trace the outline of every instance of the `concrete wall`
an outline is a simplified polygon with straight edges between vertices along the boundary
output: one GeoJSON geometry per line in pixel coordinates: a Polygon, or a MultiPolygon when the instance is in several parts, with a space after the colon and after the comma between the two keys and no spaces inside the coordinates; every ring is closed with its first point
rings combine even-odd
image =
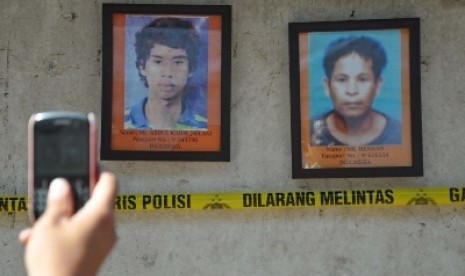
{"type": "MultiPolygon", "coordinates": [[[[204,4],[229,4],[233,5],[231,136],[231,163],[167,162],[104,162],[105,166],[116,173],[121,181],[121,193],[231,192],[296,190],[306,187],[317,189],[350,189],[463,185],[465,177],[462,158],[465,154],[464,74],[465,54],[465,0],[399,0],[395,1],[371,0],[284,1],[280,0],[190,1],[179,0],[175,3],[204,4]],[[401,17],[421,17],[422,94],[424,158],[425,176],[416,178],[291,180],[290,120],[287,23],[292,22],[401,17]]],[[[465,270],[465,218],[464,207],[339,208],[244,211],[171,211],[140,213],[117,213],[119,243],[101,270],[101,275],[444,275],[463,275],[465,270]]],[[[31,113],[44,110],[63,109],[100,112],[101,78],[101,1],[43,0],[16,1],[1,0],[0,9],[0,194],[26,194],[26,124],[31,113]]],[[[11,214],[0,213],[0,265],[3,275],[24,275],[22,260],[23,249],[17,241],[17,233],[29,224],[25,213],[11,214]]],[[[159,1],[118,1],[122,3],[163,3],[159,1]]]]}

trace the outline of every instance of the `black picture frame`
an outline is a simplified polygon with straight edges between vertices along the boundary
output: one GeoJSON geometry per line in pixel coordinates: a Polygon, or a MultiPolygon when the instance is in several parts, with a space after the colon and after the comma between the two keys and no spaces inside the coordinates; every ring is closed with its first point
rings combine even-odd
{"type": "MultiPolygon", "coordinates": [[[[423,176],[421,101],[420,82],[420,18],[401,18],[319,22],[289,22],[289,42],[292,158],[292,178],[335,178],[423,176]],[[347,71],[343,71],[342,59],[348,56],[346,45],[354,45],[363,41],[375,41],[383,49],[388,61],[378,77],[372,77],[372,90],[363,90],[361,84],[354,89],[338,90],[336,84],[360,83],[365,80],[359,76],[356,67],[347,65],[347,71]],[[361,122],[356,120],[360,114],[373,114],[373,122],[379,122],[381,126],[376,133],[375,139],[359,142],[362,138],[338,131],[334,124],[342,121],[345,128],[349,129],[348,122],[361,122]],[[375,97],[369,109],[364,109],[362,100],[352,101],[346,100],[349,96],[362,91],[370,91],[375,97]],[[343,92],[344,100],[337,101],[336,96],[343,92]],[[389,129],[392,135],[389,139],[385,134],[389,129]],[[397,129],[390,123],[397,120],[397,129]],[[367,112],[372,109],[376,114],[367,112]],[[381,99],[383,93],[388,94],[381,99]]],[[[351,52],[361,60],[360,64],[368,66],[370,74],[375,75],[373,58],[364,53],[365,57],[357,52],[351,52]]],[[[365,49],[372,49],[372,46],[361,46],[365,49]]]]}
{"type": "MultiPolygon", "coordinates": [[[[102,4],[102,98],[100,159],[105,160],[217,161],[230,161],[230,90],[231,60],[231,5],[187,5],[155,4],[102,4]],[[173,127],[161,128],[148,128],[148,120],[145,113],[150,81],[142,76],[139,55],[135,54],[135,34],[158,18],[173,18],[191,22],[197,32],[195,70],[191,65],[195,63],[186,47],[189,74],[182,75],[185,79],[182,100],[182,118],[173,127]],[[187,103],[187,90],[191,98],[191,102],[187,103]],[[142,92],[146,88],[146,95],[142,92]]],[[[145,66],[153,55],[151,51],[143,62],[145,66]]],[[[172,82],[163,84],[171,88],[176,86],[172,82]]],[[[150,30],[155,30],[152,25],[150,30]]],[[[148,71],[147,67],[141,67],[148,71]]]]}

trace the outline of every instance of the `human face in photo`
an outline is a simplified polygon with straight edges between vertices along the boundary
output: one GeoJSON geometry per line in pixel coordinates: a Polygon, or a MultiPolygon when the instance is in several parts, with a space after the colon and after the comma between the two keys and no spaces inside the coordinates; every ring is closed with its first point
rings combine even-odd
{"type": "Polygon", "coordinates": [[[141,74],[146,77],[149,90],[149,93],[159,99],[170,100],[181,97],[187,83],[189,72],[189,64],[186,50],[178,48],[171,48],[167,46],[158,44],[154,44],[154,47],[151,49],[149,58],[145,61],[145,66],[140,66],[141,74]]]}
{"type": "Polygon", "coordinates": [[[324,81],[325,89],[327,94],[332,100],[335,111],[343,117],[348,118],[357,118],[367,114],[371,111],[373,102],[382,84],[381,76],[376,79],[372,69],[372,60],[366,59],[355,53],[351,53],[340,58],[335,64],[332,76],[324,81]]]}

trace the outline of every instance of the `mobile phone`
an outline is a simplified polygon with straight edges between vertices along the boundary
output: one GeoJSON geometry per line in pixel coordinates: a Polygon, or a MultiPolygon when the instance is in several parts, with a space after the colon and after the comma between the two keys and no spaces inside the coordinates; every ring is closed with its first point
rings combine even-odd
{"type": "Polygon", "coordinates": [[[36,220],[45,212],[48,190],[52,180],[59,177],[67,179],[72,188],[74,203],[74,212],[81,208],[89,198],[97,180],[96,141],[96,128],[95,117],[93,113],[63,112],[43,112],[34,114],[30,118],[28,126],[28,185],[29,215],[32,223],[36,220]]]}

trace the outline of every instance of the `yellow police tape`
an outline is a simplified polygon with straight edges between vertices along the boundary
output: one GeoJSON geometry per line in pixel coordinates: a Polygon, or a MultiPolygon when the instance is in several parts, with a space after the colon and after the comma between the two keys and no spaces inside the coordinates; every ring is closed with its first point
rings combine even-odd
{"type": "MultiPolygon", "coordinates": [[[[277,208],[295,208],[337,206],[398,206],[421,205],[438,205],[465,204],[465,187],[452,187],[430,188],[376,189],[352,190],[305,191],[285,192],[260,192],[238,193],[205,193],[201,194],[191,193],[167,194],[124,194],[118,195],[115,204],[115,210],[143,211],[189,209],[195,210],[206,209],[254,209],[277,208]]],[[[27,211],[27,196],[0,196],[0,212],[16,212],[27,211]]]]}

